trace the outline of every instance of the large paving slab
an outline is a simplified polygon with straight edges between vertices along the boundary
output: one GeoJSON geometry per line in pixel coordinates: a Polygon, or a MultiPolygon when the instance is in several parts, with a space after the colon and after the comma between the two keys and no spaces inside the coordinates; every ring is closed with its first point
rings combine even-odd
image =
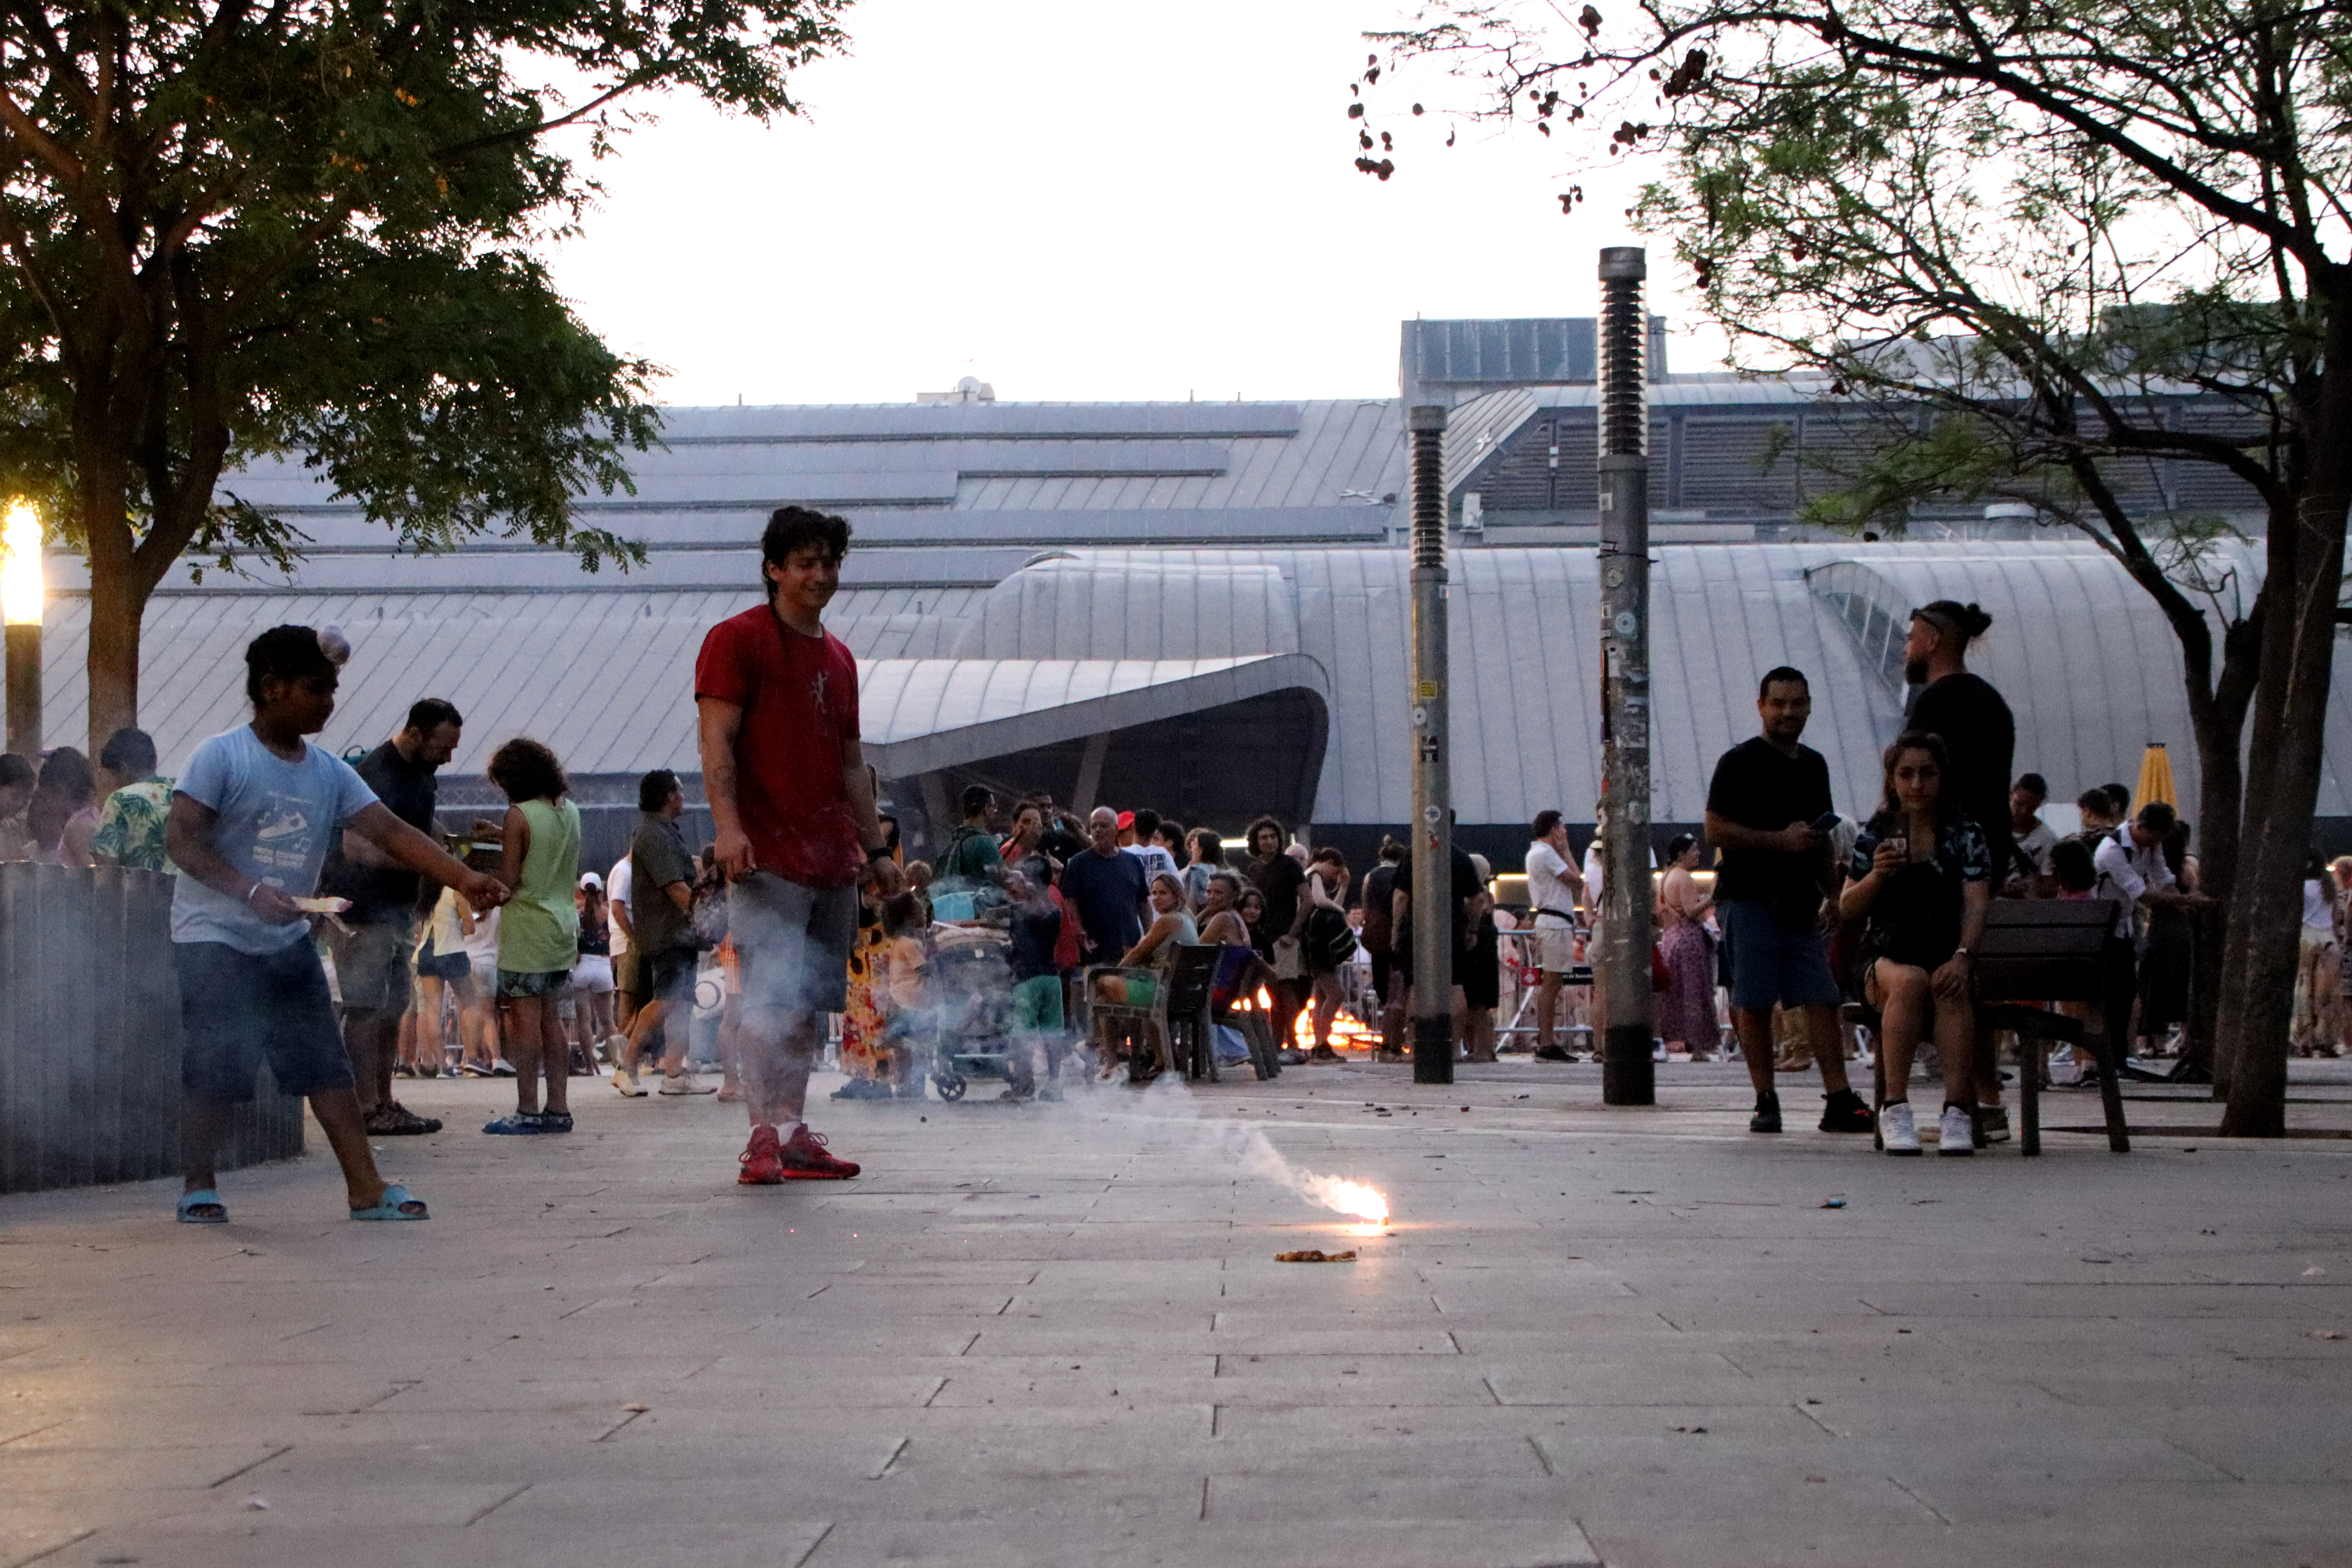
{"type": "MultiPolygon", "coordinates": [[[[300,1568],[505,1564],[811,1568],[938,1563],[1383,1568],[2023,1563],[2352,1565],[2352,1140],[2222,1145],[2209,1100],[2155,1088],[2129,1103],[2141,1124],[2178,1129],[2113,1157],[2096,1135],[2053,1131],[2043,1158],[1894,1161],[1816,1131],[1749,1137],[1737,1068],[1667,1067],[1657,1109],[1603,1110],[1591,1068],[1475,1067],[1449,1089],[1359,1063],[1256,1082],[1076,1093],[1062,1106],[824,1103],[818,1125],[870,1173],[855,1183],[746,1191],[732,1184],[740,1115],[710,1100],[625,1102],[583,1082],[575,1135],[525,1142],[473,1131],[504,1098],[498,1084],[406,1085],[405,1099],[452,1130],[383,1145],[384,1164],[434,1204],[427,1225],[351,1225],[323,1152],[226,1179],[232,1225],[178,1226],[164,1184],[0,1199],[0,1565],[300,1568]],[[1370,1227],[1310,1205],[1276,1176],[1284,1164],[1382,1187],[1393,1221],[1370,1227]],[[1351,1265],[1278,1264],[1298,1247],[1357,1250],[1351,1265]]],[[[2291,1121],[2306,1132],[2352,1131],[2352,1065],[2297,1064],[2291,1121]]],[[[2094,1126],[2094,1100],[2052,1095],[2049,1126],[2094,1126]]],[[[1815,1096],[1787,1089],[1793,1126],[1815,1096]]]]}

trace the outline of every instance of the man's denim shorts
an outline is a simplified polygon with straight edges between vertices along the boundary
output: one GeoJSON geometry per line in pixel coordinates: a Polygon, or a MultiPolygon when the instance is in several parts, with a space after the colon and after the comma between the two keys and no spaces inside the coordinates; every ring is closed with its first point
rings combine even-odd
{"type": "Polygon", "coordinates": [[[1730,1005],[1737,1009],[1768,1010],[1773,1006],[1837,1005],[1843,998],[1829,964],[1824,937],[1811,926],[1793,930],[1784,925],[1773,903],[1759,900],[1730,900],[1717,905],[1730,974],[1730,1005]]]}
{"type": "Polygon", "coordinates": [[[269,953],[253,954],[220,942],[174,943],[173,951],[181,994],[184,1043],[183,1088],[192,1098],[211,1102],[247,1102],[256,1098],[257,1068],[266,1058],[280,1093],[305,1095],[352,1085],[352,1076],[319,953],[306,938],[269,953]]]}

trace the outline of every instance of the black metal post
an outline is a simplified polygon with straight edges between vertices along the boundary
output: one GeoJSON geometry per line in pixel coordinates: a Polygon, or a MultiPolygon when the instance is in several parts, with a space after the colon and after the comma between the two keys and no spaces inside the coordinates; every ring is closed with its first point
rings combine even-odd
{"type": "Polygon", "coordinates": [[[1646,383],[1643,365],[1645,251],[1639,247],[1609,247],[1601,251],[1599,499],[1604,704],[1601,821],[1603,880],[1595,972],[1602,1016],[1603,1101],[1610,1105],[1650,1105],[1655,1100],[1650,957],[1654,938],[1649,837],[1651,816],[1646,383]]]}
{"type": "Polygon", "coordinates": [[[1451,899],[1450,762],[1447,748],[1446,503],[1443,484],[1443,437],[1447,416],[1444,406],[1425,405],[1409,409],[1412,447],[1412,628],[1410,709],[1413,738],[1411,861],[1413,892],[1411,905],[1413,1077],[1416,1083],[1448,1084],[1454,1082],[1454,1047],[1450,999],[1454,956],[1451,899]]]}

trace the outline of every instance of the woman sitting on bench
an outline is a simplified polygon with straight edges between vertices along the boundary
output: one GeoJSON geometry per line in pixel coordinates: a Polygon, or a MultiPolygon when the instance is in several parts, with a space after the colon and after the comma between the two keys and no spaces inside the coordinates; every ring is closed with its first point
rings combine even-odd
{"type": "Polygon", "coordinates": [[[1946,793],[1949,760],[1940,737],[1916,731],[1906,732],[1885,752],[1884,805],[1857,836],[1839,910],[1844,920],[1864,921],[1856,978],[1863,1002],[1879,1011],[1887,1100],[1878,1114],[1881,1138],[1889,1155],[1918,1155],[1922,1147],[1906,1092],[1918,1041],[1932,1028],[1945,1082],[1945,1102],[1939,1122],[1939,1155],[1969,1155],[1974,1146],[1973,1021],[1970,953],[1981,938],[1991,894],[1990,849],[1982,829],[1946,793]]]}

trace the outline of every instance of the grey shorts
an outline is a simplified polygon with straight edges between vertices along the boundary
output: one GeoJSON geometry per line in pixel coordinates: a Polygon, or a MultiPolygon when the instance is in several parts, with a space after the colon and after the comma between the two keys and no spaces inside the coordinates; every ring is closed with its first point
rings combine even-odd
{"type": "Polygon", "coordinates": [[[334,963],[338,994],[346,1011],[372,1011],[396,1016],[408,1008],[411,992],[411,955],[415,944],[414,921],[404,915],[388,920],[350,925],[341,930],[328,926],[328,945],[334,963]]]}
{"type": "Polygon", "coordinates": [[[856,941],[858,898],[856,887],[812,888],[765,871],[755,871],[731,885],[729,908],[730,929],[740,960],[745,1005],[796,1012],[843,1012],[847,1006],[847,963],[856,941]]]}

